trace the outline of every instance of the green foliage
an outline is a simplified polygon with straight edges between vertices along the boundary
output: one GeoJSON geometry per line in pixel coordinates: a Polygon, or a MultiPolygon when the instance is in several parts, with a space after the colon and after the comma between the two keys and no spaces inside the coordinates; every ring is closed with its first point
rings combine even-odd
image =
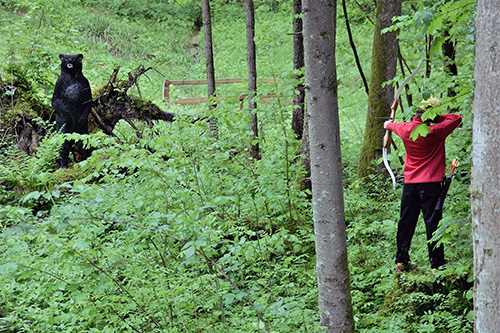
{"type": "Polygon", "coordinates": [[[438,331],[453,332],[472,332],[471,311],[472,307],[470,295],[472,288],[472,243],[470,237],[470,215],[467,200],[466,184],[455,181],[450,189],[451,193],[445,204],[445,216],[437,233],[445,247],[446,256],[451,259],[443,271],[434,271],[429,268],[424,222],[419,220],[411,249],[412,260],[420,264],[417,269],[409,273],[395,273],[394,257],[398,215],[398,200],[401,194],[401,188],[394,192],[388,192],[380,181],[376,179],[368,185],[358,182],[354,182],[347,193],[346,202],[346,220],[348,224],[348,247],[350,260],[351,290],[357,330],[361,332],[383,331],[388,332],[434,332],[438,331]],[[384,203],[380,203],[380,197],[387,198],[384,203]]]}
{"type": "MultiPolygon", "coordinates": [[[[114,130],[123,144],[100,133],[88,136],[47,134],[32,157],[3,144],[0,156],[0,304],[0,331],[75,332],[117,332],[134,331],[171,332],[200,331],[259,332],[265,326],[258,313],[273,332],[319,332],[313,231],[309,192],[300,190],[298,185],[303,176],[299,144],[290,129],[291,107],[283,103],[290,99],[293,83],[291,67],[290,2],[262,1],[256,5],[258,66],[259,77],[277,77],[279,85],[258,85],[259,93],[278,93],[280,100],[269,104],[259,103],[261,161],[248,158],[248,112],[231,97],[223,99],[216,108],[170,106],[168,111],[191,116],[178,118],[174,123],[154,122],[153,127],[138,121],[134,123],[141,136],[127,122],[119,122],[114,130]],[[54,170],[58,147],[68,137],[97,148],[89,159],[66,170],[54,170]],[[207,121],[194,119],[218,119],[219,138],[212,138],[207,121]]],[[[383,176],[374,175],[369,185],[356,178],[366,99],[340,19],[337,50],[343,163],[345,172],[345,201],[352,296],[357,332],[410,332],[421,331],[462,332],[471,330],[471,274],[470,208],[468,202],[471,136],[465,130],[452,135],[446,144],[449,155],[461,161],[445,204],[445,215],[438,233],[450,262],[444,271],[432,272],[428,266],[424,227],[420,221],[412,246],[412,258],[420,264],[416,272],[395,275],[393,260],[401,189],[392,192],[383,176]]],[[[0,30],[6,41],[0,47],[0,53],[6,60],[0,69],[0,77],[7,82],[16,77],[25,78],[29,93],[48,106],[59,63],[56,54],[84,52],[84,72],[94,88],[108,81],[112,70],[121,65],[123,74],[140,65],[151,65],[158,70],[139,83],[141,95],[158,103],[163,79],[204,78],[203,44],[193,27],[199,15],[198,3],[112,0],[54,1],[0,1],[0,30]]],[[[234,1],[215,1],[213,11],[215,64],[217,77],[246,77],[245,21],[241,3],[234,1]]],[[[373,2],[361,1],[352,9],[353,28],[365,70],[369,61],[372,34],[365,18],[372,16],[373,2]]],[[[432,63],[434,78],[409,89],[419,100],[429,94],[442,95],[450,85],[438,61],[432,63]]],[[[459,45],[462,76],[454,81],[465,91],[471,88],[471,42],[460,38],[464,26],[457,26],[453,35],[459,45]]],[[[424,19],[430,5],[418,2],[419,30],[426,24],[426,33],[438,31],[435,13],[444,13],[446,8],[440,1],[428,19],[424,19]]],[[[406,27],[400,36],[404,55],[416,54],[423,37],[406,27]]],[[[470,96],[462,95],[442,107],[460,108],[468,125],[470,96]]],[[[219,95],[237,96],[248,90],[244,84],[220,87],[219,95]]],[[[2,111],[26,110],[22,97],[2,104],[2,111]]],[[[205,91],[172,89],[173,96],[204,95],[205,91]]],[[[400,24],[415,26],[410,16],[400,24]]],[[[392,165],[399,163],[396,154],[390,155],[392,165]]],[[[2,126],[8,117],[2,112],[2,126]]]]}
{"type": "Polygon", "coordinates": [[[430,131],[430,127],[426,124],[420,124],[414,129],[410,135],[410,139],[415,140],[419,139],[417,138],[421,136],[425,138],[430,131]]]}
{"type": "MultiPolygon", "coordinates": [[[[415,114],[415,107],[421,101],[433,96],[441,99],[442,105],[438,108],[440,114],[458,111],[464,118],[467,123],[472,117],[471,105],[472,105],[474,49],[475,31],[474,25],[475,9],[475,3],[467,0],[457,1],[420,1],[403,6],[403,13],[387,31],[400,30],[399,38],[402,55],[406,61],[410,60],[417,64],[423,57],[429,61],[425,77],[414,82],[409,87],[408,93],[412,95],[414,105],[408,105],[404,115],[407,119],[415,114]],[[444,41],[453,44],[455,52],[455,60],[443,55],[442,48],[444,41]],[[456,65],[458,69],[458,75],[452,75],[449,71],[449,65],[456,65]]],[[[399,74],[392,82],[401,82],[404,78],[404,74],[399,74]]]]}
{"type": "MultiPolygon", "coordinates": [[[[30,212],[8,205],[0,214],[9,218],[1,240],[2,246],[8,247],[8,260],[3,262],[0,271],[1,284],[11,285],[9,295],[0,302],[7,312],[10,329],[23,329],[27,323],[41,331],[70,329],[82,331],[107,331],[132,329],[162,331],[179,331],[185,326],[191,330],[200,325],[217,331],[226,329],[250,332],[260,325],[255,310],[264,313],[264,319],[277,329],[295,330],[299,327],[315,330],[316,296],[314,290],[313,240],[310,233],[309,210],[304,193],[288,187],[300,173],[298,164],[288,165],[294,178],[287,179],[285,153],[287,138],[283,138],[280,130],[269,128],[263,132],[262,145],[265,150],[263,161],[250,161],[245,152],[249,136],[245,126],[234,127],[236,118],[245,119],[246,110],[234,111],[231,106],[217,112],[220,137],[216,142],[208,135],[206,123],[180,119],[173,124],[157,123],[153,129],[143,128],[142,139],[134,138],[135,133],[127,123],[120,123],[116,130],[127,145],[102,144],[92,157],[78,166],[84,168],[95,160],[100,161],[85,178],[63,184],[48,215],[40,216],[28,225],[17,220],[30,212]],[[224,278],[218,268],[205,260],[205,256],[214,260],[230,280],[224,278]],[[256,305],[250,306],[243,297],[249,297],[256,305]],[[276,269],[268,270],[269,263],[276,269]]],[[[31,191],[29,200],[39,200],[52,190],[52,183],[46,180],[46,191],[31,191]]],[[[276,120],[280,108],[265,111],[276,120]]],[[[89,143],[99,139],[90,137],[89,143]]]]}
{"type": "Polygon", "coordinates": [[[8,147],[0,157],[0,181],[8,186],[16,189],[20,188],[24,188],[28,190],[37,190],[46,186],[48,174],[52,169],[56,158],[58,154],[58,148],[63,142],[61,135],[47,138],[40,143],[37,152],[37,156],[30,156],[20,150],[15,146],[8,147]]]}
{"type": "Polygon", "coordinates": [[[109,0],[81,0],[82,4],[91,7],[103,8],[120,17],[132,20],[172,21],[173,20],[187,27],[200,26],[201,18],[201,3],[197,2],[186,2],[178,1],[166,2],[157,0],[144,2],[144,1],[109,0]]]}

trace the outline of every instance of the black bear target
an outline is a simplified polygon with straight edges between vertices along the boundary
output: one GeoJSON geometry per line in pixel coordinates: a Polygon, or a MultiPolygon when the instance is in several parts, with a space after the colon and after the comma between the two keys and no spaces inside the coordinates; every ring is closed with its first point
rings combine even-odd
{"type": "MultiPolygon", "coordinates": [[[[92,96],[89,82],[82,73],[82,54],[70,55],[59,54],[61,62],[61,73],[56,82],[52,100],[52,105],[56,112],[56,130],[63,133],[71,133],[88,134],[88,117],[92,107],[92,96]]],[[[78,158],[74,160],[84,160],[90,156],[90,151],[84,148],[83,143],[79,141],[66,140],[63,145],[60,156],[60,164],[62,168],[68,168],[69,160],[69,154],[73,146],[76,146],[78,158]]]]}

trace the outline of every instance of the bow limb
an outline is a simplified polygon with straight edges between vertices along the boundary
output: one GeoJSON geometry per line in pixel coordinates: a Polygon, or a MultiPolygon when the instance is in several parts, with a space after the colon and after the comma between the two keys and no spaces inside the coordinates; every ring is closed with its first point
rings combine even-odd
{"type": "Polygon", "coordinates": [[[390,167],[388,160],[388,148],[386,148],[384,147],[382,151],[383,155],[383,161],[384,165],[389,173],[390,176],[392,181],[393,187],[393,189],[396,189],[396,181],[395,176],[391,168],[390,167]]]}
{"type": "MultiPolygon", "coordinates": [[[[394,190],[396,187],[396,181],[395,176],[391,168],[390,167],[388,160],[388,150],[392,139],[391,136],[391,131],[387,129],[383,139],[382,155],[383,159],[384,166],[385,166],[391,178],[394,190]]],[[[390,120],[394,119],[395,115],[399,102],[399,96],[395,98],[391,108],[390,120]]]]}
{"type": "MultiPolygon", "coordinates": [[[[391,106],[390,120],[394,120],[395,114],[399,104],[399,98],[404,87],[415,77],[417,73],[423,65],[425,59],[422,59],[417,67],[404,81],[400,86],[396,92],[394,100],[391,106]]],[[[385,166],[391,177],[394,190],[396,187],[396,180],[394,174],[391,169],[387,158],[388,152],[389,147],[391,142],[391,132],[387,129],[383,139],[382,152],[383,150],[383,161],[385,166]]]]}
{"type": "MultiPolygon", "coordinates": [[[[396,111],[399,104],[399,96],[395,98],[391,106],[391,111],[390,115],[389,120],[394,120],[396,111]]],[[[387,128],[385,135],[383,139],[383,148],[389,148],[391,141],[391,130],[390,132],[387,128]]]]}

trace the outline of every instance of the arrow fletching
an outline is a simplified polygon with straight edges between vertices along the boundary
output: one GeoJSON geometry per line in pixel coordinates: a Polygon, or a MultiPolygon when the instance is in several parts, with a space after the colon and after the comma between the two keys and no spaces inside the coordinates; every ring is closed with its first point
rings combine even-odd
{"type": "Polygon", "coordinates": [[[459,161],[457,159],[453,159],[452,161],[452,165],[450,171],[450,177],[452,177],[455,171],[459,164],[459,161]]]}

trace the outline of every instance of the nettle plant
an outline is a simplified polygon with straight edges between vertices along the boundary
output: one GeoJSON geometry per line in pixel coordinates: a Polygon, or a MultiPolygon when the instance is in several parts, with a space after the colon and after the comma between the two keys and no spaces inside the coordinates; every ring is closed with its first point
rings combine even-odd
{"type": "MultiPolygon", "coordinates": [[[[308,203],[303,193],[292,186],[300,175],[300,164],[287,161],[285,149],[297,149],[283,134],[281,121],[276,121],[276,129],[268,126],[262,137],[263,157],[260,161],[249,160],[247,150],[249,137],[245,110],[213,110],[219,118],[219,135],[217,139],[210,136],[207,122],[181,118],[171,124],[157,122],[153,128],[136,126],[143,131],[140,140],[125,122],[115,129],[124,144],[120,145],[109,141],[94,152],[92,158],[74,167],[84,169],[99,160],[84,178],[66,181],[64,192],[51,207],[46,215],[27,224],[14,217],[0,239],[7,259],[0,266],[0,282],[10,288],[1,300],[6,316],[3,321],[8,329],[31,327],[39,331],[89,331],[110,332],[118,330],[189,331],[199,329],[250,331],[265,328],[287,327],[291,331],[303,326],[316,331],[316,304],[312,238],[308,203]]],[[[264,112],[280,113],[279,106],[264,112]]]]}

